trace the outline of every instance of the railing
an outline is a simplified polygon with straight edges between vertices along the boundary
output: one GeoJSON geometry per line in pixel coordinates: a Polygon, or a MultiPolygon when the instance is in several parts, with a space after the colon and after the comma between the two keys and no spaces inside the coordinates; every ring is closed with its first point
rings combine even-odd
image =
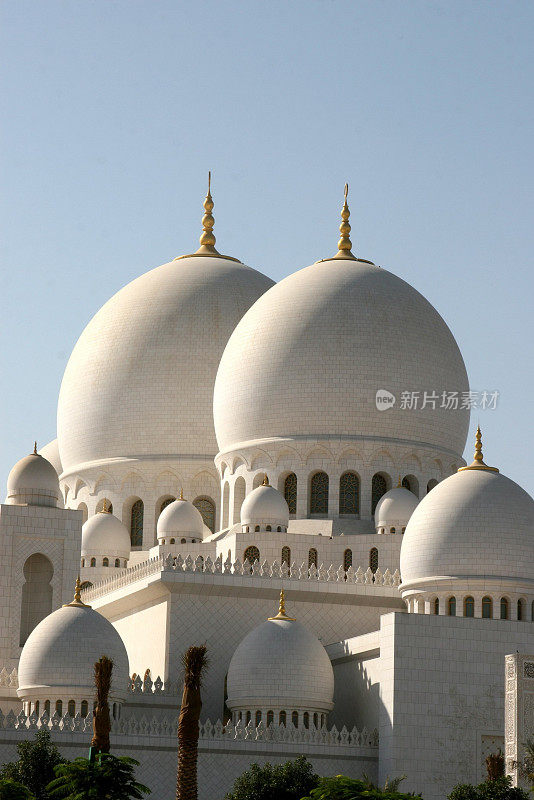
{"type": "MultiPolygon", "coordinates": [[[[360,732],[355,726],[350,731],[344,726],[340,731],[336,728],[294,727],[291,723],[286,726],[271,724],[265,727],[261,721],[257,727],[250,721],[247,726],[240,720],[235,726],[230,722],[225,725],[219,720],[213,724],[209,719],[200,725],[200,742],[223,741],[229,744],[233,741],[248,741],[305,743],[321,745],[374,748],[378,747],[378,730],[369,731],[364,727],[360,732]]],[[[35,731],[44,729],[57,733],[90,733],[93,729],[93,715],[71,717],[68,713],[62,716],[56,712],[51,716],[45,711],[40,717],[34,712],[28,716],[22,710],[17,716],[12,710],[5,716],[0,709],[0,731],[35,731]]],[[[170,716],[148,718],[145,713],[134,713],[125,711],[120,719],[112,721],[112,734],[119,736],[146,737],[177,737],[178,713],[170,716]]]]}
{"type": "Polygon", "coordinates": [[[397,568],[393,573],[389,569],[372,571],[370,567],[364,570],[359,566],[355,571],[352,566],[345,570],[343,564],[336,568],[332,563],[327,567],[323,564],[317,567],[303,563],[298,567],[294,561],[291,565],[275,561],[270,564],[266,561],[252,563],[238,559],[233,562],[228,558],[224,563],[221,556],[214,560],[209,557],[187,555],[185,559],[180,555],[174,556],[169,554],[158,556],[121,571],[118,575],[99,582],[84,590],[82,594],[84,601],[89,602],[144,578],[160,573],[168,572],[185,574],[198,573],[216,574],[228,577],[244,576],[248,578],[273,579],[280,578],[293,581],[312,581],[345,583],[350,584],[365,584],[371,587],[398,587],[400,583],[400,574],[397,568]]]}

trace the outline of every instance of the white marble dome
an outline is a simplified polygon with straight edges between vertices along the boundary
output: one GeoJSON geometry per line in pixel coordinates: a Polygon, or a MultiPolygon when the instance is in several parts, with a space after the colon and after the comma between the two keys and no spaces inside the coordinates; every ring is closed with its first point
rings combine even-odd
{"type": "Polygon", "coordinates": [[[73,604],[62,607],[48,616],[32,631],[22,650],[18,670],[18,696],[26,701],[63,699],[64,704],[71,699],[92,701],[94,694],[94,663],[105,654],[114,661],[110,701],[123,701],[126,697],[129,674],[129,663],[126,649],[119,634],[110,622],[90,607],[79,604],[73,604]]]}
{"type": "Polygon", "coordinates": [[[232,711],[261,709],[294,710],[329,713],[333,706],[334,677],[332,665],[323,645],[307,628],[297,621],[286,619],[272,619],[261,624],[250,632],[239,644],[230,662],[227,680],[228,706],[232,711]]]}
{"type": "Polygon", "coordinates": [[[428,407],[415,411],[401,409],[401,392],[423,392],[468,391],[468,380],[462,356],[449,328],[429,302],[406,282],[386,270],[358,260],[336,259],[316,263],[287,277],[264,294],[243,317],[230,338],[222,356],[215,385],[214,402],[215,426],[220,453],[257,442],[261,446],[271,440],[385,439],[400,440],[408,446],[424,444],[460,458],[466,441],[469,411],[465,409],[454,411],[428,407]],[[388,410],[376,410],[376,392],[383,389],[395,394],[396,404],[388,410]]]}
{"type": "Polygon", "coordinates": [[[287,502],[281,493],[276,489],[269,485],[260,485],[249,493],[246,497],[241,506],[240,518],[242,525],[258,525],[263,528],[267,525],[270,525],[287,529],[289,521],[289,510],[287,502]]]}
{"type": "Polygon", "coordinates": [[[517,484],[500,473],[478,469],[465,469],[441,482],[418,504],[406,528],[401,548],[400,567],[403,590],[436,586],[451,579],[465,585],[477,578],[499,582],[502,586],[519,581],[524,584],[525,580],[534,586],[534,500],[517,484]]]}
{"type": "Polygon", "coordinates": [[[157,534],[158,540],[169,537],[194,538],[198,540],[202,540],[205,534],[204,530],[205,528],[202,516],[196,507],[189,501],[182,499],[177,499],[165,507],[159,517],[157,524],[157,534]]]}
{"type": "Polygon", "coordinates": [[[21,504],[56,507],[61,504],[61,497],[58,476],[52,464],[44,457],[35,452],[18,460],[8,475],[6,504],[21,504]]]}
{"type": "Polygon", "coordinates": [[[271,279],[239,262],[222,257],[201,256],[175,259],[142,275],[117,292],[90,321],[77,342],[65,370],[58,401],[58,440],[62,466],[65,474],[112,460],[168,456],[173,458],[206,456],[211,461],[217,452],[212,411],[213,387],[220,358],[230,334],[244,313],[273,283],[271,279]]]}
{"type": "Polygon", "coordinates": [[[99,511],[86,521],[82,527],[82,534],[81,555],[86,558],[94,556],[99,557],[103,556],[111,558],[129,559],[131,547],[130,535],[127,528],[119,519],[109,512],[99,511]]]}
{"type": "Polygon", "coordinates": [[[400,486],[386,492],[380,499],[377,504],[375,511],[375,527],[379,532],[390,533],[393,528],[395,533],[401,533],[406,526],[419,501],[417,497],[409,490],[400,486]]]}

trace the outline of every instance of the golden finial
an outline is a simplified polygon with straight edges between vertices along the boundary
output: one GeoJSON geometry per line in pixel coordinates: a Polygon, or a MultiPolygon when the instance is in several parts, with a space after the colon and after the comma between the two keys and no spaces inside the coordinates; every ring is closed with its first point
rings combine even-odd
{"type": "Polygon", "coordinates": [[[341,213],[342,222],[339,227],[341,236],[338,242],[338,252],[332,257],[320,261],[327,261],[339,259],[350,260],[354,260],[373,265],[373,262],[355,256],[352,252],[352,243],[350,239],[351,226],[349,222],[350,212],[348,205],[348,183],[345,183],[344,192],[344,201],[341,213]]]}
{"type": "Polygon", "coordinates": [[[111,513],[110,507],[109,509],[108,507],[108,502],[106,498],[105,497],[102,501],[102,506],[101,513],[111,513]]]}
{"type": "Polygon", "coordinates": [[[397,488],[402,488],[402,483],[401,476],[399,473],[398,479],[398,483],[397,488]]]}
{"type": "Polygon", "coordinates": [[[179,499],[183,501],[184,499],[183,492],[183,488],[180,489],[180,494],[179,499]]]}
{"type": "Polygon", "coordinates": [[[269,621],[278,620],[295,621],[295,618],[291,618],[286,614],[285,603],[285,596],[283,588],[280,593],[279,606],[278,614],[274,617],[268,618],[269,621]]]}
{"type": "Polygon", "coordinates": [[[262,485],[265,486],[269,486],[269,482],[267,474],[265,474],[263,480],[262,485]]]}
{"type": "Polygon", "coordinates": [[[35,439],[34,444],[34,448],[33,453],[34,455],[38,455],[37,450],[37,442],[35,439]]]}
{"type": "Polygon", "coordinates": [[[64,606],[68,606],[90,607],[82,601],[81,596],[81,586],[80,575],[78,574],[76,581],[73,601],[72,601],[64,606]]]}
{"type": "Polygon", "coordinates": [[[497,468],[486,465],[483,460],[482,443],[482,436],[479,424],[478,424],[475,439],[475,448],[474,459],[472,464],[459,468],[458,471],[473,470],[482,470],[494,472],[500,472],[497,468]]]}
{"type": "Polygon", "coordinates": [[[215,247],[216,238],[213,232],[214,220],[212,213],[214,207],[214,203],[211,194],[211,170],[208,173],[208,191],[203,205],[205,213],[202,219],[203,231],[199,239],[200,247],[195,253],[179,256],[175,260],[186,258],[206,256],[221,258],[239,263],[239,259],[220,254],[215,247]]]}

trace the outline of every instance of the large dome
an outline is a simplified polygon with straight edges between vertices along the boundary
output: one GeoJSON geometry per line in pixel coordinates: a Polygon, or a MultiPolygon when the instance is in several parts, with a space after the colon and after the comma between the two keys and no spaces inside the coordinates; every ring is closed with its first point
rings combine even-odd
{"type": "Polygon", "coordinates": [[[58,440],[63,470],[67,474],[75,468],[113,459],[190,455],[212,459],[217,451],[213,423],[212,400],[215,377],[221,355],[232,330],[245,312],[273,283],[268,277],[234,260],[209,255],[180,258],[152,270],[131,282],[111,298],[90,321],[77,342],[65,370],[58,403],[58,440]]]}
{"type": "Polygon", "coordinates": [[[370,439],[422,444],[437,447],[459,459],[465,444],[469,415],[467,408],[455,411],[440,407],[441,392],[468,391],[468,380],[462,356],[449,328],[429,302],[406,282],[384,269],[360,260],[339,258],[316,263],[289,276],[266,292],[243,317],[229,340],[220,363],[215,386],[214,403],[215,428],[221,453],[258,440],[295,439],[370,439]],[[394,407],[377,411],[376,397],[378,390],[386,390],[397,397],[394,407]],[[418,410],[401,408],[401,392],[419,392],[418,410]],[[436,407],[420,408],[425,391],[437,393],[436,407]]]}
{"type": "Polygon", "coordinates": [[[451,578],[459,579],[467,585],[467,580],[474,578],[531,581],[534,575],[534,500],[516,483],[498,472],[470,468],[458,472],[437,485],[416,507],[406,528],[401,549],[400,567],[403,589],[436,585],[451,578]]]}

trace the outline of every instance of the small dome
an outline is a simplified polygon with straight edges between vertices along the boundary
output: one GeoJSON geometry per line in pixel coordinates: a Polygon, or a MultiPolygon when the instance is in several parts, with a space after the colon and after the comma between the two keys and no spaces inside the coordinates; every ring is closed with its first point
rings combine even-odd
{"type": "Polygon", "coordinates": [[[126,527],[119,519],[109,512],[100,511],[86,521],[82,527],[82,538],[81,553],[82,557],[101,556],[118,557],[122,559],[128,559],[130,555],[131,545],[129,532],[126,527]]]}
{"type": "Polygon", "coordinates": [[[240,517],[242,525],[257,525],[264,526],[268,524],[287,528],[289,521],[289,510],[287,502],[281,493],[273,487],[269,485],[261,485],[248,494],[241,507],[241,512],[240,517]]]}
{"type": "Polygon", "coordinates": [[[197,508],[189,501],[182,499],[177,499],[165,507],[159,517],[157,524],[157,535],[158,539],[169,536],[175,536],[190,537],[198,539],[202,539],[204,535],[204,523],[201,515],[197,508]]]}
{"type": "Polygon", "coordinates": [[[374,517],[376,529],[385,528],[386,532],[390,532],[391,528],[395,528],[396,533],[400,533],[406,526],[419,501],[417,497],[409,490],[400,486],[386,492],[380,499],[377,504],[374,517]]]}
{"type": "Polygon", "coordinates": [[[402,544],[400,562],[402,580],[401,591],[433,585],[452,579],[467,587],[467,581],[471,586],[476,578],[492,581],[498,580],[503,588],[515,582],[534,584],[534,501],[519,485],[498,472],[480,468],[466,468],[438,484],[418,505],[408,523],[402,544]]]}
{"type": "Polygon", "coordinates": [[[61,497],[58,475],[52,464],[45,458],[35,451],[18,461],[8,475],[6,503],[57,507],[61,497]]]}
{"type": "Polygon", "coordinates": [[[57,698],[92,701],[94,694],[94,664],[104,654],[114,661],[110,699],[122,701],[126,696],[129,673],[129,663],[126,649],[119,634],[109,621],[90,607],[78,602],[74,602],[57,610],[45,618],[32,632],[22,650],[18,671],[19,687],[16,694],[23,700],[48,699],[52,701],[57,698]]]}
{"type": "Polygon", "coordinates": [[[228,706],[232,710],[276,709],[327,712],[333,708],[334,677],[332,665],[324,647],[314,635],[300,623],[285,616],[282,599],[281,610],[276,618],[270,619],[252,630],[239,644],[231,660],[227,676],[228,706]]]}

